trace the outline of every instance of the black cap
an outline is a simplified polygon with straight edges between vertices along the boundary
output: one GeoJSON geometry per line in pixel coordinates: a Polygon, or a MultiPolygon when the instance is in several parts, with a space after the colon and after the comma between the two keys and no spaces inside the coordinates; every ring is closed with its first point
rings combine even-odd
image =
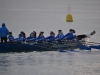
{"type": "Polygon", "coordinates": [[[71,31],[73,31],[73,29],[68,30],[71,31]]]}
{"type": "Polygon", "coordinates": [[[58,30],[60,32],[63,30],[58,30]]]}
{"type": "Polygon", "coordinates": [[[39,33],[43,34],[45,32],[42,31],[39,33]]]}
{"type": "Polygon", "coordinates": [[[73,28],[73,31],[72,29],[73,33],[77,33],[76,32],[73,28]]]}
{"type": "Polygon", "coordinates": [[[19,36],[22,36],[22,34],[19,34],[19,36]]]}
{"type": "Polygon", "coordinates": [[[5,23],[2,23],[2,26],[5,26],[5,23]]]}
{"type": "Polygon", "coordinates": [[[53,34],[55,32],[51,31],[50,34],[53,34]]]}
{"type": "Polygon", "coordinates": [[[9,34],[12,34],[12,32],[9,32],[9,34]]]}
{"type": "Polygon", "coordinates": [[[31,33],[36,34],[36,32],[34,31],[31,33]]]}

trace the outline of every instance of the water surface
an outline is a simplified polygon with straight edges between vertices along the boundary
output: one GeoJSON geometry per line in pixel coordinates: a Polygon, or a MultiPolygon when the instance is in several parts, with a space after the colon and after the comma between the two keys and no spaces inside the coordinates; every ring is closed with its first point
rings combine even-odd
{"type": "MultiPolygon", "coordinates": [[[[43,34],[46,36],[48,36],[50,31],[52,30],[53,31],[57,34],[57,30],[60,29],[62,29],[65,35],[65,33],[67,33],[70,28],[72,28],[76,30],[76,34],[89,34],[91,31],[96,30],[97,33],[93,36],[91,37],[90,41],[99,42],[100,42],[100,0],[0,0],[0,23],[5,22],[7,27],[10,31],[12,31],[14,36],[17,37],[21,30],[25,32],[27,36],[34,30],[38,33],[37,34],[41,31],[42,31],[46,32],[43,34]],[[71,13],[73,17],[73,22],[69,23],[65,21],[66,16],[68,13],[68,8],[67,10],[68,4],[70,4],[71,8],[71,13]]],[[[86,51],[72,52],[70,51],[66,52],[52,51],[42,52],[16,53],[0,53],[0,75],[100,75],[100,50],[91,49],[93,50],[91,51],[86,51]]]]}

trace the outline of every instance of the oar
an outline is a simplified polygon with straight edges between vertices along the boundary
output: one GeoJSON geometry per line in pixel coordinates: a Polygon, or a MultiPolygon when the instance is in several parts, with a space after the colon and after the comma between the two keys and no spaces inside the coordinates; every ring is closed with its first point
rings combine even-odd
{"type": "Polygon", "coordinates": [[[59,50],[59,52],[67,52],[69,50],[59,50]]]}
{"type": "Polygon", "coordinates": [[[79,52],[81,51],[71,50],[69,51],[74,52],[79,52]]]}
{"type": "MultiPolygon", "coordinates": [[[[41,42],[43,43],[33,42],[27,42],[28,45],[36,46],[37,47],[47,49],[51,49],[53,44],[51,43],[41,42]]],[[[27,44],[25,42],[21,44],[27,44]]]]}
{"type": "Polygon", "coordinates": [[[91,47],[87,46],[80,46],[79,49],[84,50],[91,50],[91,47]]]}
{"type": "Polygon", "coordinates": [[[100,45],[96,45],[98,46],[89,46],[90,48],[99,49],[100,49],[100,45]]]}
{"type": "MultiPolygon", "coordinates": [[[[32,42],[34,43],[30,45],[32,45],[40,47],[40,48],[51,49],[54,44],[58,44],[59,45],[61,43],[57,42],[51,42],[53,43],[47,42],[49,43],[44,42],[39,45],[39,43],[36,43],[32,42]]],[[[69,46],[67,47],[73,46],[80,46],[81,45],[80,42],[71,42],[73,43],[67,42],[63,42],[69,46]]],[[[80,47],[80,49],[92,50],[90,48],[83,46],[84,47],[80,47]]],[[[78,48],[79,47],[77,47],[77,48],[78,48]]]]}
{"type": "Polygon", "coordinates": [[[90,44],[100,44],[100,43],[94,42],[87,42],[90,44]]]}
{"type": "Polygon", "coordinates": [[[59,52],[69,52],[67,51],[74,52],[79,52],[81,51],[71,50],[59,50],[59,52]]]}
{"type": "Polygon", "coordinates": [[[32,45],[40,48],[48,49],[47,50],[52,48],[53,47],[49,45],[45,45],[41,44],[43,45],[36,44],[32,45]]]}

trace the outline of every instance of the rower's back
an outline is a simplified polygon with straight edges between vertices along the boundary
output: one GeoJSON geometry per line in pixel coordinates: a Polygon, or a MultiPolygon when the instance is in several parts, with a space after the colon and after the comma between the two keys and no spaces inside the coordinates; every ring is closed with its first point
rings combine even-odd
{"type": "Polygon", "coordinates": [[[2,23],[2,28],[1,26],[0,31],[1,43],[5,42],[3,43],[7,43],[7,35],[9,34],[9,30],[6,28],[5,23],[2,23]]]}

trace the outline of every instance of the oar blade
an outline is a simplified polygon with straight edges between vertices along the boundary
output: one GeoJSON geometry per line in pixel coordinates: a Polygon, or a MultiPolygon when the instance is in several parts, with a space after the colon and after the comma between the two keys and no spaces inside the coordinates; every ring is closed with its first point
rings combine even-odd
{"type": "Polygon", "coordinates": [[[79,52],[81,51],[74,50],[70,50],[70,52],[79,52]]]}
{"type": "Polygon", "coordinates": [[[67,50],[59,50],[59,52],[67,52],[67,50]]]}
{"type": "Polygon", "coordinates": [[[94,31],[90,33],[91,36],[95,34],[96,33],[95,29],[94,31]]]}
{"type": "Polygon", "coordinates": [[[82,50],[90,50],[92,49],[88,46],[80,46],[79,49],[82,50]]]}
{"type": "Polygon", "coordinates": [[[100,45],[96,45],[98,46],[88,46],[91,48],[96,49],[100,49],[100,45]]]}

